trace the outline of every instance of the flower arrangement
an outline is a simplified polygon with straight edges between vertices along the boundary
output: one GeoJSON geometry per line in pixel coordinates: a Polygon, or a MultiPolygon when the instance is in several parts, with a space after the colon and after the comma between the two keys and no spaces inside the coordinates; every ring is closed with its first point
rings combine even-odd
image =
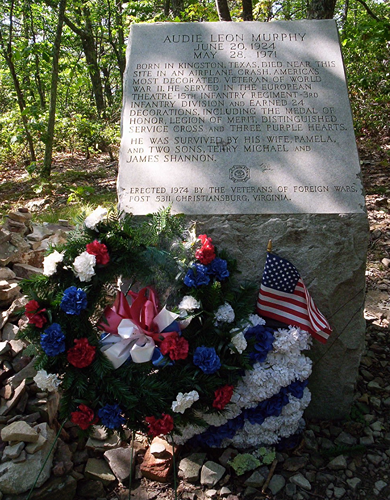
{"type": "Polygon", "coordinates": [[[273,444],[297,432],[303,412],[311,399],[306,384],[311,371],[311,361],[301,353],[310,347],[309,335],[298,328],[272,327],[254,313],[257,286],[240,284],[235,281],[236,262],[218,250],[207,235],[196,237],[193,230],[184,231],[179,217],[163,211],[141,222],[130,215],[122,216],[99,208],[84,220],[64,245],[51,249],[44,262],[44,274],[24,281],[24,289],[31,297],[25,312],[29,323],[23,334],[36,348],[37,383],[44,389],[61,391],[61,416],[69,419],[86,432],[97,423],[109,429],[119,429],[124,426],[150,435],[171,434],[177,444],[192,440],[209,446],[273,444]]]}

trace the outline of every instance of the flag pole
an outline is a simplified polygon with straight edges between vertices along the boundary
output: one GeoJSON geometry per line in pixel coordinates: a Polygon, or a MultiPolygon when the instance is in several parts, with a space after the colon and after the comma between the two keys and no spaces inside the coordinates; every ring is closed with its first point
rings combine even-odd
{"type": "Polygon", "coordinates": [[[272,252],[272,241],[273,240],[269,239],[267,247],[267,252],[272,252]]]}

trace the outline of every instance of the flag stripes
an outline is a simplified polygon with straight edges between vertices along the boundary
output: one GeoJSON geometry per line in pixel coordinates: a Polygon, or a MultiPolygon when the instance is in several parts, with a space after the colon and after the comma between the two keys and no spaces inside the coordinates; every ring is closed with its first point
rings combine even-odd
{"type": "Polygon", "coordinates": [[[297,326],[308,332],[315,338],[324,344],[329,337],[331,330],[330,326],[315,304],[298,273],[294,266],[286,260],[272,254],[268,254],[261,286],[259,292],[257,306],[257,310],[260,315],[285,323],[297,326]]]}

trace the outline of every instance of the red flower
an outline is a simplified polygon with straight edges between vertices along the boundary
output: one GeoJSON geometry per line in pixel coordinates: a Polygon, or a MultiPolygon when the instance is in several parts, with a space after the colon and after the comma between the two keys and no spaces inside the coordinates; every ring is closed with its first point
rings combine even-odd
{"type": "Polygon", "coordinates": [[[86,245],[86,249],[87,253],[91,254],[96,256],[96,264],[98,264],[105,265],[109,263],[110,259],[106,245],[99,242],[98,240],[95,240],[91,243],[86,245]]]}
{"type": "Polygon", "coordinates": [[[93,425],[98,422],[98,418],[94,416],[94,411],[85,405],[82,404],[78,407],[80,411],[72,412],[71,415],[71,422],[76,423],[82,430],[87,430],[89,426],[93,425]]]}
{"type": "Polygon", "coordinates": [[[200,235],[199,238],[201,241],[202,245],[195,253],[195,257],[199,260],[201,264],[206,265],[212,262],[216,258],[215,252],[215,248],[212,244],[212,239],[207,237],[207,235],[200,235]]]}
{"type": "Polygon", "coordinates": [[[233,392],[234,386],[232,385],[226,385],[219,388],[214,392],[215,398],[213,402],[213,407],[219,410],[223,410],[226,405],[230,402],[233,392]]]}
{"type": "Polygon", "coordinates": [[[47,310],[45,308],[41,309],[38,302],[34,300],[30,300],[25,307],[25,313],[28,319],[30,324],[34,324],[37,328],[42,328],[44,324],[48,321],[46,315],[43,313],[47,310]]]}
{"type": "Polygon", "coordinates": [[[87,338],[83,338],[81,339],[75,339],[74,341],[76,345],[68,351],[67,356],[68,361],[74,366],[78,368],[83,368],[91,364],[95,356],[96,347],[89,344],[87,338]]]}
{"type": "Polygon", "coordinates": [[[153,416],[144,418],[149,426],[148,432],[151,436],[155,437],[159,435],[165,435],[172,431],[174,426],[173,419],[171,415],[166,414],[162,414],[162,418],[157,419],[153,416]]]}
{"type": "Polygon", "coordinates": [[[176,335],[167,337],[161,342],[160,349],[161,353],[164,355],[168,354],[171,359],[174,360],[186,359],[188,355],[189,346],[188,342],[185,338],[181,337],[176,333],[176,335]]]}

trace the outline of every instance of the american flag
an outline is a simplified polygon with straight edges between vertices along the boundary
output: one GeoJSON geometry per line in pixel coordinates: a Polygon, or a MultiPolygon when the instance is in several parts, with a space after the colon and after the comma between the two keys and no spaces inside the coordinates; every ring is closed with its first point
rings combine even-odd
{"type": "Polygon", "coordinates": [[[311,335],[322,343],[326,342],[332,330],[329,324],[325,318],[315,305],[300,276],[296,268],[288,261],[268,252],[258,297],[257,308],[258,314],[281,322],[300,327],[303,330],[308,331],[311,335]]]}

